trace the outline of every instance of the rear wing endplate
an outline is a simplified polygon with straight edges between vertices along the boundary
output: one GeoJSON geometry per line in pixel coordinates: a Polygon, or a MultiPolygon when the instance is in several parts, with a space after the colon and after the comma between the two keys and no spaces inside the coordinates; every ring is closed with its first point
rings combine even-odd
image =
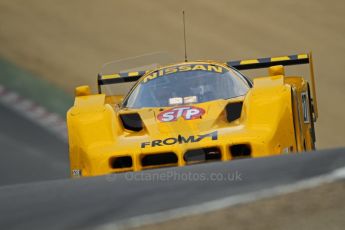
{"type": "Polygon", "coordinates": [[[318,111],[316,95],[315,82],[313,63],[312,54],[311,52],[307,54],[301,54],[285,56],[277,57],[260,58],[256,59],[246,60],[230,61],[226,64],[239,70],[247,70],[254,69],[265,68],[277,65],[281,65],[286,66],[292,65],[309,64],[310,78],[311,82],[311,86],[313,101],[314,110],[316,118],[318,117],[318,111]]]}

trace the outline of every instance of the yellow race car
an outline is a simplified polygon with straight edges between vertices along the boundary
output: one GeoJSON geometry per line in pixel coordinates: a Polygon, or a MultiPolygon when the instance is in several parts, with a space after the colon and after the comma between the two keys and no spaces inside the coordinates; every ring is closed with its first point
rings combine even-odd
{"type": "Polygon", "coordinates": [[[171,166],[183,166],[202,162],[225,161],[241,158],[252,158],[307,151],[315,149],[315,136],[314,123],[318,117],[313,70],[312,58],[311,53],[270,58],[226,62],[202,61],[184,62],[144,71],[124,72],[98,76],[98,94],[92,94],[88,85],[75,88],[75,104],[67,113],[71,175],[75,177],[90,176],[171,166]],[[102,86],[119,83],[136,82],[126,97],[102,93],[102,86]],[[311,85],[302,76],[285,76],[284,65],[310,64],[311,85]],[[252,82],[238,70],[268,68],[268,76],[256,78],[252,82]]]}

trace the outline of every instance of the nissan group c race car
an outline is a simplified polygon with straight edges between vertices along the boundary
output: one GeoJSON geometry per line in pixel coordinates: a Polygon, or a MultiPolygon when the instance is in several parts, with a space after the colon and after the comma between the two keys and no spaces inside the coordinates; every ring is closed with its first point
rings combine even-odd
{"type": "Polygon", "coordinates": [[[91,176],[172,166],[184,166],[203,162],[226,161],[242,158],[253,158],[315,150],[315,134],[314,123],[318,117],[312,58],[311,53],[278,57],[225,62],[209,61],[187,61],[175,64],[155,66],[146,65],[140,71],[131,69],[125,72],[102,74],[98,75],[98,93],[91,93],[90,86],[78,86],[75,91],[75,102],[67,115],[71,177],[91,176]],[[284,65],[310,64],[310,83],[301,76],[285,76],[284,65]],[[268,68],[268,76],[248,79],[240,70],[268,68]],[[118,93],[123,87],[118,84],[134,84],[128,94],[124,96],[118,93]],[[116,90],[103,90],[111,86],[117,86],[116,90]]]}

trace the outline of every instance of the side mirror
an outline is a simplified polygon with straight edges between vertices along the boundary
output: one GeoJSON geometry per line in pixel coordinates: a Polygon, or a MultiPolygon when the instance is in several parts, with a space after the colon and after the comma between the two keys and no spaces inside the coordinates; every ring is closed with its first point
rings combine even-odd
{"type": "Polygon", "coordinates": [[[91,90],[89,86],[87,85],[82,85],[84,86],[79,86],[75,88],[75,96],[77,97],[82,96],[86,96],[91,95],[91,90]]]}
{"type": "Polygon", "coordinates": [[[269,76],[285,75],[285,73],[284,66],[280,65],[277,65],[269,67],[268,72],[269,70],[269,76]]]}

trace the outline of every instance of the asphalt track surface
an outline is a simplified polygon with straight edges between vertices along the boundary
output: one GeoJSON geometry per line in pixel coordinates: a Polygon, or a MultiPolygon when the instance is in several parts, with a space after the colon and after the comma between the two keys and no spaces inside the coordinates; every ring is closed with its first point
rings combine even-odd
{"type": "Polygon", "coordinates": [[[68,148],[67,144],[57,138],[52,134],[43,128],[24,118],[16,112],[6,107],[0,103],[0,186],[5,185],[22,183],[52,179],[64,178],[68,177],[68,148]]]}
{"type": "Polygon", "coordinates": [[[67,179],[9,186],[0,187],[0,229],[92,229],[104,223],[122,221],[133,217],[196,204],[207,201],[251,192],[282,185],[286,185],[306,179],[330,173],[334,170],[345,166],[345,149],[337,149],[303,154],[294,154],[268,158],[250,159],[196,165],[178,168],[168,168],[156,170],[145,171],[141,173],[129,173],[79,179],[67,179]],[[211,173],[217,173],[228,180],[215,180],[181,179],[183,175],[211,175],[211,173]],[[170,175],[170,180],[165,177],[158,180],[154,175],[170,175]],[[237,173],[237,177],[226,177],[237,173]],[[136,180],[133,175],[137,175],[136,180]]]}

